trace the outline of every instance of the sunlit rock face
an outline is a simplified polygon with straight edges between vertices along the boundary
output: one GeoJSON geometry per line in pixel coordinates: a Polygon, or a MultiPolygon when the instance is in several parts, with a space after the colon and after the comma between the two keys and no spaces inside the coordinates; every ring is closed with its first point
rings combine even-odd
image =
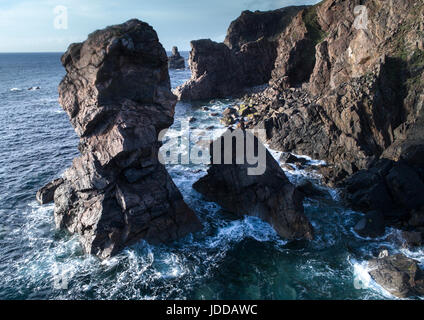
{"type": "Polygon", "coordinates": [[[270,82],[271,88],[267,90],[254,102],[260,115],[254,124],[266,127],[271,146],[282,151],[299,153],[328,161],[334,167],[325,169],[323,173],[330,184],[337,183],[361,169],[365,169],[381,156],[398,161],[403,153],[423,143],[422,109],[424,92],[423,72],[424,54],[421,48],[424,26],[423,15],[424,3],[410,0],[394,1],[368,1],[365,5],[359,1],[346,1],[326,0],[315,6],[306,8],[297,14],[279,38],[275,65],[270,82]]]}
{"type": "Polygon", "coordinates": [[[189,63],[192,74],[192,78],[174,92],[182,100],[200,100],[225,97],[237,94],[246,88],[265,84],[269,81],[277,55],[277,37],[284,30],[291,20],[304,6],[293,6],[276,10],[263,12],[257,11],[245,11],[235,20],[231,24],[227,32],[226,40],[221,44],[208,39],[197,40],[191,42],[192,49],[190,54],[189,63]]]}

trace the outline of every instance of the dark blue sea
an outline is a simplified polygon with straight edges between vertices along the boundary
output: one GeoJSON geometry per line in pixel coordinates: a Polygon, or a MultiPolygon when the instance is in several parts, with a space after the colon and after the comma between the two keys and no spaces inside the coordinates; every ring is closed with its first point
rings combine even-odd
{"type": "MultiPolygon", "coordinates": [[[[368,276],[366,260],[379,252],[382,247],[389,248],[390,253],[401,252],[424,263],[424,248],[411,251],[401,248],[392,240],[396,232],[388,228],[385,236],[376,240],[359,238],[352,230],[361,215],[341,206],[337,191],[320,187],[328,192],[328,197],[320,200],[306,199],[304,203],[306,213],[316,230],[316,239],[311,242],[288,243],[279,237],[270,226],[256,218],[238,219],[214,204],[203,200],[191,187],[194,182],[206,173],[206,165],[176,165],[167,167],[189,205],[195,210],[205,226],[203,231],[167,245],[152,246],[142,241],[109,260],[103,261],[83,253],[77,237],[55,229],[53,218],[53,205],[41,206],[35,202],[35,192],[51,180],[60,176],[78,154],[78,139],[67,117],[58,103],[57,87],[64,74],[59,53],[0,54],[0,299],[395,299],[368,276]]],[[[191,104],[182,102],[177,105],[174,128],[179,129],[179,121],[194,117],[198,120],[192,124],[195,128],[207,130],[212,126],[217,129],[223,129],[213,112],[221,112],[234,101],[230,100],[214,100],[209,102],[191,104]],[[210,111],[202,110],[206,106],[210,111]]],[[[318,184],[319,177],[299,169],[286,173],[294,183],[308,179],[318,184]]],[[[190,78],[190,69],[170,71],[173,88],[190,78]]],[[[272,152],[278,160],[278,152],[272,152]]]]}

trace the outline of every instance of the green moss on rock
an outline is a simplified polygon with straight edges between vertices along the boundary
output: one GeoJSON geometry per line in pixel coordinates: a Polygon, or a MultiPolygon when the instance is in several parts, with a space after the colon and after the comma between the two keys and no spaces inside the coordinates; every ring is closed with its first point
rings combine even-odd
{"type": "Polygon", "coordinates": [[[313,41],[315,45],[319,44],[320,43],[326,38],[327,34],[322,29],[319,23],[318,22],[317,9],[317,5],[308,8],[304,10],[303,16],[303,20],[307,29],[309,38],[313,41]]]}

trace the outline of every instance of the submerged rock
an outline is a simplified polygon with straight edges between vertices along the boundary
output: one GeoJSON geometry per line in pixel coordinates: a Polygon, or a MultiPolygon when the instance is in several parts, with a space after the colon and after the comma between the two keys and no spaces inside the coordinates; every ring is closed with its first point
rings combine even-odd
{"type": "MultiPolygon", "coordinates": [[[[212,164],[206,176],[202,178],[193,185],[194,189],[204,195],[207,200],[216,202],[225,209],[240,216],[247,215],[256,216],[271,224],[280,236],[286,239],[313,239],[313,230],[312,226],[304,214],[302,201],[304,196],[289,181],[277,162],[256,137],[247,131],[238,129],[233,131],[229,130],[222,136],[213,142],[210,147],[212,164]],[[251,175],[249,170],[256,167],[243,160],[240,164],[236,164],[236,147],[234,140],[231,151],[232,163],[224,162],[224,150],[225,140],[232,135],[241,135],[245,148],[249,137],[254,140],[256,155],[261,147],[264,153],[264,163],[258,163],[258,167],[264,174],[251,175]],[[222,152],[219,156],[213,152],[215,147],[222,152]]],[[[246,159],[246,147],[245,152],[244,159],[246,159]]],[[[243,143],[239,142],[238,147],[243,143]]]]}
{"type": "Polygon", "coordinates": [[[54,194],[55,207],[54,214],[57,227],[79,234],[84,250],[101,258],[107,258],[117,253],[126,246],[130,245],[141,239],[156,243],[173,240],[200,229],[201,225],[194,213],[185,203],[182,196],[164,167],[158,160],[158,152],[161,144],[158,140],[158,133],[172,124],[176,97],[171,93],[166,54],[153,28],[146,23],[136,20],[131,20],[125,23],[94,32],[82,43],[72,44],[62,58],[62,63],[68,72],[59,87],[60,102],[80,138],[79,148],[81,155],[64,174],[64,180],[54,194]]]}
{"type": "Polygon", "coordinates": [[[401,254],[390,256],[383,256],[380,258],[369,260],[369,273],[374,280],[385,289],[395,296],[400,298],[404,298],[412,296],[424,295],[424,271],[419,268],[417,261],[409,258],[401,254]]]}
{"type": "Polygon", "coordinates": [[[282,153],[280,157],[280,161],[284,163],[293,164],[305,165],[308,161],[305,158],[297,157],[294,155],[290,153],[282,153]]]}
{"type": "Polygon", "coordinates": [[[175,45],[172,49],[172,56],[168,58],[168,68],[171,69],[184,69],[185,67],[185,60],[180,54],[177,47],[175,45]]]}

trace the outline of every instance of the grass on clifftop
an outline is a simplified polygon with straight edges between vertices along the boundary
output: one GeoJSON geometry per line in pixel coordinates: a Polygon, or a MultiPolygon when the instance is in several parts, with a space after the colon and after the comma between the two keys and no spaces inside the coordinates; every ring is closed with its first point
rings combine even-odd
{"type": "Polygon", "coordinates": [[[424,38],[424,32],[416,27],[421,24],[421,14],[424,4],[416,4],[409,13],[408,19],[401,24],[398,31],[395,35],[393,41],[393,49],[392,53],[394,58],[400,59],[405,66],[407,75],[406,86],[411,89],[424,85],[421,82],[422,77],[421,76],[424,71],[424,51],[418,48],[413,48],[410,44],[406,44],[407,34],[413,30],[424,38]]]}
{"type": "Polygon", "coordinates": [[[327,35],[321,28],[321,27],[318,22],[317,10],[317,6],[316,5],[305,9],[303,16],[303,20],[307,29],[309,37],[314,43],[316,45],[320,43],[324,40],[327,35]]]}
{"type": "Polygon", "coordinates": [[[409,74],[410,76],[407,81],[407,86],[410,88],[418,88],[418,86],[422,85],[421,82],[422,74],[424,71],[424,51],[417,49],[407,63],[408,63],[409,74]]]}

